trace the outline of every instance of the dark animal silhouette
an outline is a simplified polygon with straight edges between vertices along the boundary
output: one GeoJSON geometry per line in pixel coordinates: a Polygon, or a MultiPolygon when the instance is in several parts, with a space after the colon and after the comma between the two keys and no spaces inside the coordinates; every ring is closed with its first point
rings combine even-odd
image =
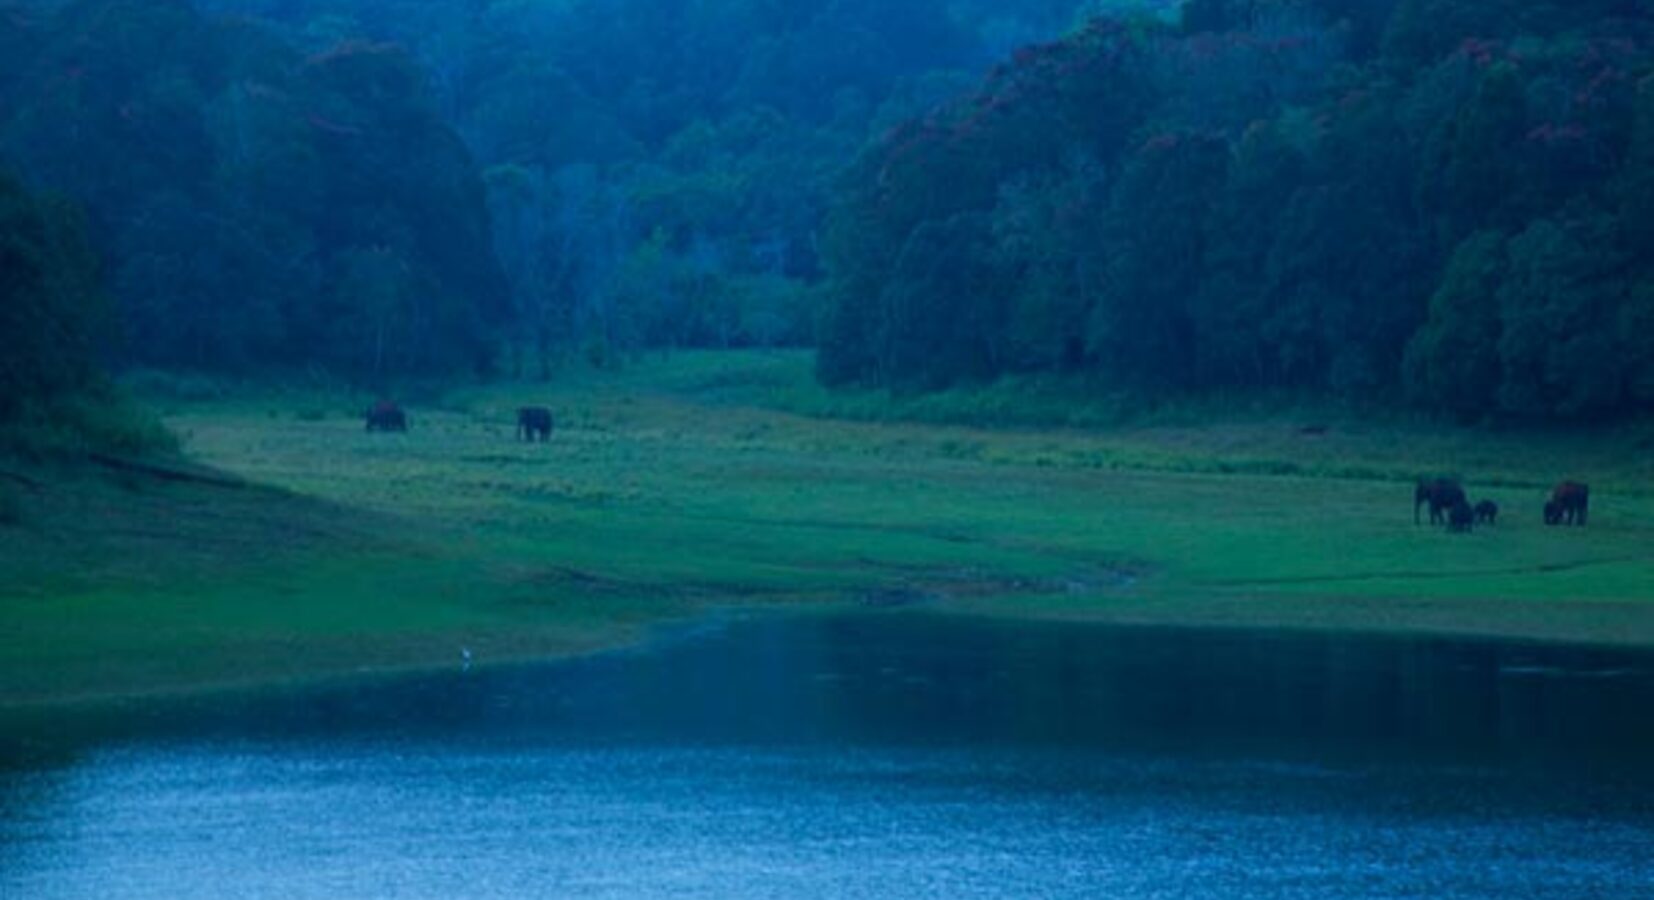
{"type": "Polygon", "coordinates": [[[1475,520],[1477,524],[1484,524],[1491,525],[1495,524],[1500,507],[1493,501],[1484,499],[1475,504],[1474,509],[1475,520]]]}
{"type": "Polygon", "coordinates": [[[386,400],[380,400],[367,410],[365,414],[366,430],[370,432],[407,432],[407,417],[405,412],[394,403],[386,400]]]}
{"type": "Polygon", "coordinates": [[[524,441],[548,441],[553,429],[553,417],[551,411],[544,407],[521,407],[517,414],[517,435],[524,441]]]}
{"type": "Polygon", "coordinates": [[[1566,524],[1584,526],[1587,520],[1589,500],[1589,489],[1587,485],[1571,481],[1564,481],[1555,487],[1549,500],[1544,506],[1544,520],[1547,525],[1566,524]]]}
{"type": "Polygon", "coordinates": [[[1415,488],[1415,524],[1419,524],[1419,508],[1428,503],[1431,524],[1439,524],[1444,521],[1446,512],[1458,503],[1465,501],[1465,494],[1462,487],[1455,480],[1444,478],[1420,480],[1415,488]]]}
{"type": "Polygon", "coordinates": [[[1461,496],[1447,511],[1447,530],[1456,533],[1466,533],[1472,530],[1477,517],[1472,506],[1461,496]]]}

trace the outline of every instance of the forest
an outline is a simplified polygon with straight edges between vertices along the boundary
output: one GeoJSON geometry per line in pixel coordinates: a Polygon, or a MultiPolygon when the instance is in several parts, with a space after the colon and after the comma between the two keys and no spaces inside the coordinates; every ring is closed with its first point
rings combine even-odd
{"type": "Polygon", "coordinates": [[[0,414],[134,367],[242,374],[302,372],[378,386],[411,376],[549,377],[570,363],[611,367],[646,349],[815,346],[823,383],[921,391],[1057,372],[1099,389],[1165,393],[1258,389],[1403,403],[1466,420],[1611,418],[1645,412],[1654,401],[1654,166],[1654,17],[1636,0],[1190,0],[1186,3],[980,0],[474,0],[441,4],[405,0],[0,0],[0,251],[7,255],[0,336],[9,344],[0,414]]]}
{"type": "Polygon", "coordinates": [[[1591,418],[1647,409],[1654,398],[1654,259],[1647,253],[1654,223],[1654,59],[1647,8],[1634,2],[1219,2],[1191,2],[1178,25],[1098,20],[1063,40],[1021,50],[973,92],[880,138],[856,163],[826,225],[826,314],[818,372],[827,381],[932,387],[1020,372],[1081,371],[1113,384],[1152,389],[1289,388],[1336,396],[1404,396],[1425,407],[1466,417],[1591,418]]]}
{"type": "Polygon", "coordinates": [[[0,897],[1040,897],[1403,898],[1648,897],[1654,874],[1654,126],[1654,0],[0,0],[0,897]]]}

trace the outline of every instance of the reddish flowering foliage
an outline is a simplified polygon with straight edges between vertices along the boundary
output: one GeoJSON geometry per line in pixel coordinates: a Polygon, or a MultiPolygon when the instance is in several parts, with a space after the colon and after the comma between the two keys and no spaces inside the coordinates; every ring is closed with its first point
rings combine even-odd
{"type": "Polygon", "coordinates": [[[1594,38],[1586,42],[1573,59],[1575,67],[1582,71],[1596,71],[1607,68],[1616,70],[1635,66],[1644,53],[1638,42],[1629,38],[1613,37],[1611,38],[1594,38]]]}
{"type": "Polygon", "coordinates": [[[243,82],[243,88],[248,96],[254,98],[276,100],[285,99],[286,95],[281,91],[267,84],[260,82],[243,82]]]}
{"type": "Polygon", "coordinates": [[[1026,45],[1015,50],[1010,65],[1000,67],[1004,69],[1024,68],[1036,65],[1045,57],[1055,52],[1057,45],[1053,43],[1026,45]]]}
{"type": "Polygon", "coordinates": [[[878,138],[878,145],[888,147],[911,139],[923,126],[920,120],[905,120],[887,128],[878,138]]]}
{"type": "Polygon", "coordinates": [[[1469,59],[1479,68],[1485,68],[1499,61],[1512,61],[1503,41],[1469,38],[1460,45],[1458,55],[1469,59]]]}
{"type": "Polygon", "coordinates": [[[1573,123],[1563,125],[1547,122],[1533,129],[1526,135],[1526,139],[1531,142],[1552,147],[1563,144],[1584,141],[1588,136],[1588,132],[1583,126],[1573,123]]]}
{"type": "Polygon", "coordinates": [[[362,135],[362,129],[331,121],[319,115],[312,114],[307,117],[310,124],[319,130],[341,135],[362,135]]]}
{"type": "Polygon", "coordinates": [[[1576,94],[1574,101],[1582,106],[1605,106],[1609,101],[1609,94],[1616,88],[1629,85],[1630,79],[1626,71],[1614,62],[1605,61],[1594,71],[1587,70],[1583,73],[1590,78],[1576,94]]]}
{"type": "Polygon", "coordinates": [[[933,116],[887,131],[873,153],[877,184],[889,184],[899,169],[936,160],[938,154],[997,155],[983,147],[1038,140],[1038,135],[1066,121],[1083,121],[1094,114],[1099,95],[1117,88],[1123,67],[1129,64],[1141,40],[1136,34],[1115,23],[1097,22],[1068,39],[1025,47],[1015,53],[1012,60],[995,68],[977,92],[933,116]]]}
{"type": "Polygon", "coordinates": [[[1196,60],[1205,61],[1215,58],[1219,55],[1219,41],[1229,37],[1210,34],[1200,34],[1186,42],[1186,52],[1188,56],[1196,60]]]}
{"type": "Polygon", "coordinates": [[[892,128],[879,145],[880,150],[876,163],[874,184],[881,191],[886,191],[896,186],[899,180],[899,173],[914,165],[923,165],[925,160],[932,158],[946,140],[946,129],[932,118],[903,123],[892,128]]]}
{"type": "Polygon", "coordinates": [[[1087,202],[1081,198],[1072,198],[1061,204],[1055,211],[1054,216],[1056,223],[1062,226],[1069,226],[1079,222],[1086,217],[1088,210],[1087,202]]]}
{"type": "Polygon", "coordinates": [[[1051,89],[1053,85],[1063,85],[1067,79],[1093,77],[1120,63],[1126,52],[1135,45],[1137,38],[1118,23],[1098,20],[1070,39],[1025,47],[1015,53],[1011,62],[995,68],[978,97],[997,97],[1010,102],[1028,93],[1051,89]]]}
{"type": "Polygon", "coordinates": [[[1141,149],[1147,152],[1158,152],[1174,150],[1178,147],[1182,140],[1182,134],[1175,133],[1163,133],[1152,136],[1144,143],[1141,149]]]}
{"type": "Polygon", "coordinates": [[[373,96],[382,100],[393,97],[412,98],[421,94],[423,77],[413,60],[402,47],[393,44],[358,42],[354,41],[341,44],[331,49],[314,55],[305,61],[305,70],[332,87],[354,96],[373,96]]]}
{"type": "Polygon", "coordinates": [[[1568,87],[1567,100],[1576,112],[1607,109],[1623,102],[1625,93],[1632,88],[1630,72],[1638,67],[1637,43],[1626,39],[1592,39],[1575,48],[1569,54],[1537,58],[1547,65],[1549,73],[1568,87]]]}
{"type": "Polygon", "coordinates": [[[1229,138],[1221,132],[1199,130],[1162,131],[1149,137],[1137,148],[1140,155],[1170,155],[1185,151],[1196,152],[1203,148],[1218,145],[1228,146],[1229,138]]]}
{"type": "Polygon", "coordinates": [[[1337,107],[1340,112],[1353,112],[1366,104],[1372,97],[1371,91],[1363,88],[1357,88],[1348,91],[1338,98],[1337,107]]]}
{"type": "Polygon", "coordinates": [[[1608,88],[1617,85],[1628,83],[1629,77],[1624,71],[1613,68],[1605,68],[1594,76],[1586,87],[1586,94],[1596,95],[1608,88]]]}
{"type": "Polygon", "coordinates": [[[1239,53],[1255,53],[1270,57],[1286,55],[1303,49],[1310,44],[1310,38],[1303,34],[1292,34],[1276,36],[1262,36],[1244,32],[1226,32],[1222,33],[1202,33],[1182,41],[1182,50],[1187,57],[1198,62],[1209,62],[1239,53]]]}
{"type": "Polygon", "coordinates": [[[369,43],[361,41],[345,41],[314,54],[305,60],[305,66],[313,68],[326,68],[370,54],[392,52],[394,48],[390,45],[369,43]]]}

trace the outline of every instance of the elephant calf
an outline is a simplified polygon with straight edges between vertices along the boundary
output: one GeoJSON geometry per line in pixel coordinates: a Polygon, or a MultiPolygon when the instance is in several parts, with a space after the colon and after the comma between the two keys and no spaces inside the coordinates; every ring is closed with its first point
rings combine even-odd
{"type": "Polygon", "coordinates": [[[1447,531],[1458,533],[1467,533],[1473,529],[1476,518],[1474,508],[1462,497],[1447,510],[1447,531]]]}

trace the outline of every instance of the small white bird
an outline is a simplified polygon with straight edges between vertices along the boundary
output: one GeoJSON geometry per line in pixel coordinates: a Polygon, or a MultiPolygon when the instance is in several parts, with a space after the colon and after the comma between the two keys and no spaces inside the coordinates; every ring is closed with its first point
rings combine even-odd
{"type": "Polygon", "coordinates": [[[468,647],[461,647],[462,665],[462,671],[469,671],[472,664],[472,654],[468,647]]]}

